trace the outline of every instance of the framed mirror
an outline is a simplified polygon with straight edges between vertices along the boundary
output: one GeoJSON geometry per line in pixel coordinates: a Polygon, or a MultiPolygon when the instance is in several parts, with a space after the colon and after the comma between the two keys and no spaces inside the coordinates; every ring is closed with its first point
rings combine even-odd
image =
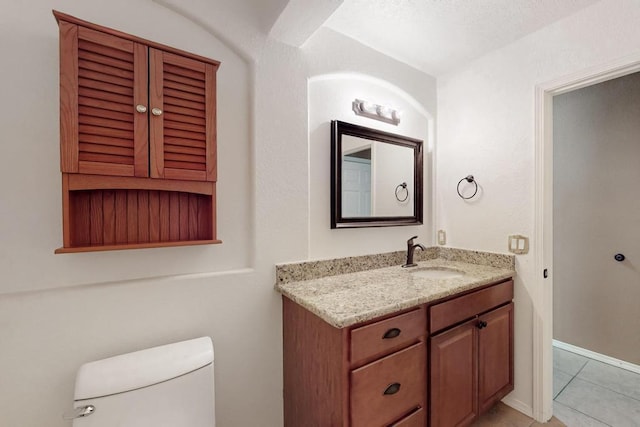
{"type": "Polygon", "coordinates": [[[423,215],[423,141],[407,137],[339,121],[331,121],[331,228],[378,227],[385,226],[422,225],[423,215]]]}

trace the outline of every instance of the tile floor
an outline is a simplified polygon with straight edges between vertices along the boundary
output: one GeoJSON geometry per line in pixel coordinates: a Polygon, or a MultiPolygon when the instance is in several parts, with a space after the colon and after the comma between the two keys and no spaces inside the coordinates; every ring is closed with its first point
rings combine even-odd
{"type": "Polygon", "coordinates": [[[640,374],[619,368],[561,349],[554,347],[554,415],[569,427],[600,427],[604,426],[619,427],[640,427],[640,374]]]}

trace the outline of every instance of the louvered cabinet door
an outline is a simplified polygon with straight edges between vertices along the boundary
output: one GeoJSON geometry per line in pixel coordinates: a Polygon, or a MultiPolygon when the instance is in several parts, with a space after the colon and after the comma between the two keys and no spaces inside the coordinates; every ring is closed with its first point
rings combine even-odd
{"type": "Polygon", "coordinates": [[[142,111],[147,107],[148,67],[148,49],[145,45],[66,22],[60,22],[60,81],[61,103],[61,172],[144,177],[149,176],[147,112],[142,111]]]}
{"type": "Polygon", "coordinates": [[[149,53],[150,61],[150,84],[149,88],[151,176],[155,178],[207,181],[216,181],[216,69],[214,65],[151,48],[149,53]]]}

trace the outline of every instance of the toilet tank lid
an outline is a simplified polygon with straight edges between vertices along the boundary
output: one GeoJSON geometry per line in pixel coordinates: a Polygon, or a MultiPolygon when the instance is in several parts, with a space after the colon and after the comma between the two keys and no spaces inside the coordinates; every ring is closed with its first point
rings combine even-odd
{"type": "Polygon", "coordinates": [[[75,394],[74,399],[79,400],[100,397],[133,390],[169,380],[193,371],[213,363],[214,358],[213,345],[210,337],[203,337],[151,348],[87,363],[81,366],[76,377],[75,394]]]}

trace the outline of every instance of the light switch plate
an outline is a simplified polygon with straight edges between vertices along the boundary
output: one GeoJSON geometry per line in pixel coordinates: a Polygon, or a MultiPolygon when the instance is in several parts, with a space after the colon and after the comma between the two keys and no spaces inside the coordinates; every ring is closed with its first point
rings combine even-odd
{"type": "Polygon", "coordinates": [[[438,230],[437,235],[437,240],[439,245],[446,245],[446,232],[443,230],[438,230]]]}
{"type": "Polygon", "coordinates": [[[529,250],[529,238],[525,236],[521,235],[509,235],[508,246],[509,251],[515,254],[527,254],[529,250]]]}

